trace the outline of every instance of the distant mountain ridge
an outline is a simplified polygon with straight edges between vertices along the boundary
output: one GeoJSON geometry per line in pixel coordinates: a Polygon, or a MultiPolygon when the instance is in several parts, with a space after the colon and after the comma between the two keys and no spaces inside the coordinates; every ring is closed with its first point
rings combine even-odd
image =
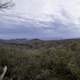
{"type": "Polygon", "coordinates": [[[0,39],[0,43],[10,43],[23,44],[30,43],[36,41],[42,41],[44,40],[36,39],[7,39],[9,40],[5,39],[0,39]]]}
{"type": "Polygon", "coordinates": [[[0,39],[0,44],[11,44],[9,43],[18,44],[28,44],[38,42],[38,43],[41,42],[57,42],[61,41],[59,42],[66,41],[73,41],[78,40],[76,41],[80,40],[79,38],[75,38],[71,39],[65,39],[53,40],[47,40],[35,39],[7,39],[9,40],[5,39],[0,39]]]}

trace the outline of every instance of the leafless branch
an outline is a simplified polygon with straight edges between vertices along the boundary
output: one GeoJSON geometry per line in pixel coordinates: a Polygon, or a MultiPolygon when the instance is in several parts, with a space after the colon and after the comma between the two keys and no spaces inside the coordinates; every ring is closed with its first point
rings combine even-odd
{"type": "Polygon", "coordinates": [[[4,9],[9,8],[15,5],[14,4],[12,1],[12,0],[9,1],[5,2],[0,2],[0,9],[4,9]]]}

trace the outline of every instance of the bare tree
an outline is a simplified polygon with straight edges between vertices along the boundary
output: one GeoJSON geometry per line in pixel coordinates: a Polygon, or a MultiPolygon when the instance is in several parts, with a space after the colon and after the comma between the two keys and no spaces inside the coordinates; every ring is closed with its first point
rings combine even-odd
{"type": "Polygon", "coordinates": [[[0,9],[5,9],[13,6],[14,4],[12,0],[8,1],[2,0],[0,0],[0,9]]]}

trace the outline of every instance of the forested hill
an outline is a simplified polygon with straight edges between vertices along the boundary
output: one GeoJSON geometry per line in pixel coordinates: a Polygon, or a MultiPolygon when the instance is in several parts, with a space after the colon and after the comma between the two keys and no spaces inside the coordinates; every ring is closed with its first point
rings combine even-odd
{"type": "Polygon", "coordinates": [[[80,44],[80,39],[72,39],[58,40],[46,40],[34,39],[28,40],[30,39],[12,39],[8,40],[0,39],[0,44],[4,44],[4,45],[8,44],[13,45],[24,45],[31,48],[31,47],[34,48],[41,48],[45,47],[48,48],[52,47],[61,48],[59,47],[66,48],[73,48],[71,47],[79,48],[80,44]]]}
{"type": "Polygon", "coordinates": [[[4,77],[4,80],[35,80],[80,80],[80,41],[79,39],[71,40],[59,40],[55,41],[53,40],[49,41],[45,41],[36,39],[33,40],[17,39],[16,44],[13,39],[11,43],[9,40],[0,40],[0,75],[1,75],[3,71],[3,67],[5,66],[9,67],[6,69],[8,69],[4,77]],[[21,41],[19,42],[17,41],[21,41]],[[24,42],[26,43],[23,43],[24,42]]]}

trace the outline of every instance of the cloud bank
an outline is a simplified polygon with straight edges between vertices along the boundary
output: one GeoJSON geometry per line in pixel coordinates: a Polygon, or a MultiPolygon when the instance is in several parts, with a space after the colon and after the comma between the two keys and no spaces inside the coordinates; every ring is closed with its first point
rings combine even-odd
{"type": "Polygon", "coordinates": [[[79,33],[80,35],[80,1],[78,0],[66,0],[68,1],[62,0],[14,0],[15,4],[15,5],[12,9],[8,10],[4,11],[6,12],[2,12],[0,14],[1,15],[0,22],[0,38],[8,38],[6,39],[11,38],[33,38],[50,39],[58,39],[75,38],[80,38],[79,33]],[[6,16],[5,14],[6,13],[6,16]]]}

